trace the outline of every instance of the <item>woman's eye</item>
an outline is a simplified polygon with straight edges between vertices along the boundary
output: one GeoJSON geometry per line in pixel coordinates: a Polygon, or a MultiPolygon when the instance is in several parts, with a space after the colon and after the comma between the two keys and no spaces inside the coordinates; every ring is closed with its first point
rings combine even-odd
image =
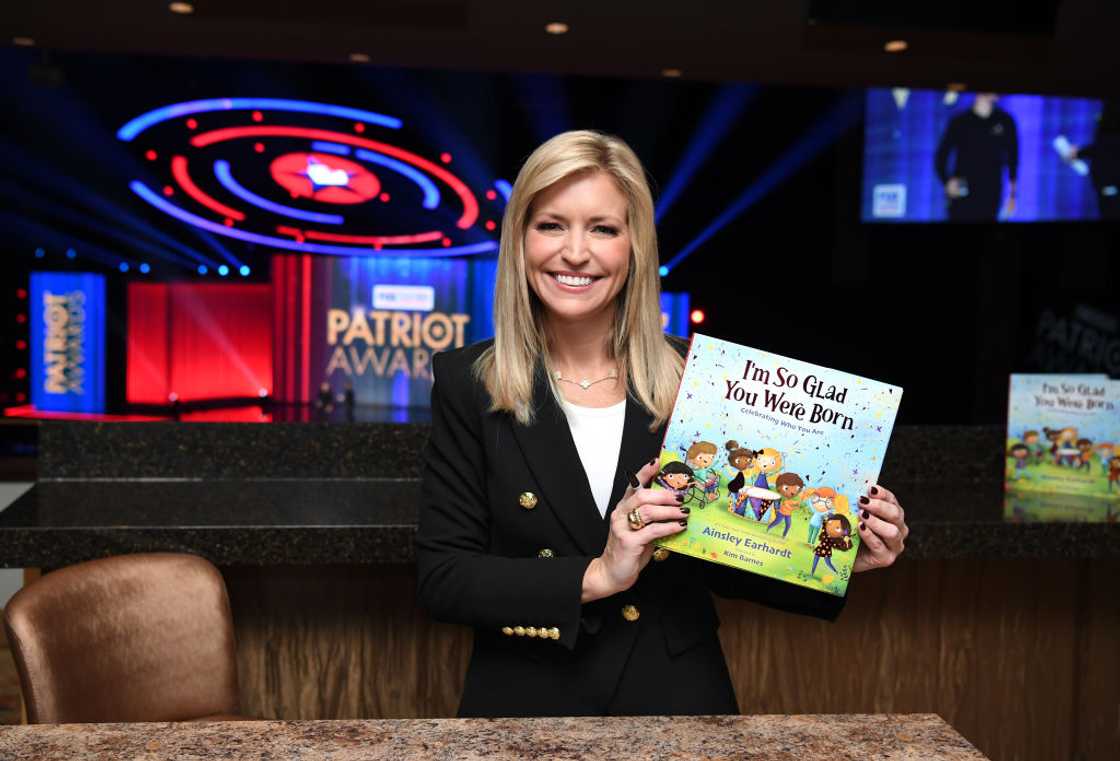
{"type": "Polygon", "coordinates": [[[592,229],[612,236],[617,234],[618,230],[614,227],[607,225],[598,225],[592,229]]]}
{"type": "Polygon", "coordinates": [[[548,231],[559,228],[558,224],[554,222],[541,222],[537,224],[537,229],[540,231],[548,231]]]}

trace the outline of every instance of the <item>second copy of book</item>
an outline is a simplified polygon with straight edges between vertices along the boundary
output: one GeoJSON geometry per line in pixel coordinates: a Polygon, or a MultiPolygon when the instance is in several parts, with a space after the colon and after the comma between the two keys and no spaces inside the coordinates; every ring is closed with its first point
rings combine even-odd
{"type": "Polygon", "coordinates": [[[1010,376],[1005,481],[1007,491],[1064,493],[1100,498],[1120,499],[1120,461],[1115,450],[1120,440],[1120,381],[1112,381],[1105,375],[1079,374],[1014,374],[1010,376]]]}
{"type": "Polygon", "coordinates": [[[662,447],[656,487],[675,490],[684,497],[683,505],[691,508],[688,528],[655,543],[670,550],[843,597],[858,548],[858,497],[877,481],[902,394],[902,388],[694,333],[677,398],[662,447]]]}

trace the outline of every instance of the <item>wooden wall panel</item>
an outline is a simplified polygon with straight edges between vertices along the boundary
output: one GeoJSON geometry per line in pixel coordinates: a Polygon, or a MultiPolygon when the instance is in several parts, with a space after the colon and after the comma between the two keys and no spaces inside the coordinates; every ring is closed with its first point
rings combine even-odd
{"type": "MultiPolygon", "coordinates": [[[[743,713],[938,713],[987,755],[1001,761],[1069,759],[1112,761],[1120,734],[1120,609],[1112,584],[1120,565],[1114,562],[914,561],[854,578],[846,610],[835,624],[779,613],[746,602],[719,600],[721,637],[743,713]]],[[[415,604],[415,568],[399,566],[224,568],[237,628],[243,711],[254,716],[283,719],[447,717],[455,714],[472,643],[469,629],[432,622],[415,604]]]]}

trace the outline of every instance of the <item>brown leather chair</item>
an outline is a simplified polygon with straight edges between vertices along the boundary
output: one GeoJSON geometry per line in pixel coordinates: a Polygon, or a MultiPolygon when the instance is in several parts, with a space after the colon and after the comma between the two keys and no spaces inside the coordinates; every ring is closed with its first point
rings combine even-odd
{"type": "Polygon", "coordinates": [[[81,563],[48,573],[13,595],[4,612],[4,624],[21,683],[29,723],[67,723],[210,720],[238,720],[239,701],[234,632],[226,588],[218,569],[203,558],[187,554],[156,553],[118,556],[81,563]]]}

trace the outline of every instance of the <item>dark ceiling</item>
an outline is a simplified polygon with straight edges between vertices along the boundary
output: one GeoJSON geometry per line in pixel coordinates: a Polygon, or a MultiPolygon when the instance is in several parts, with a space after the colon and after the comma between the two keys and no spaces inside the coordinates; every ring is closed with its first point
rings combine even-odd
{"type": "Polygon", "coordinates": [[[633,77],[659,77],[665,68],[681,69],[684,78],[826,85],[902,85],[938,88],[954,81],[970,89],[1091,95],[1120,95],[1120,59],[1114,41],[1120,26],[1120,3],[1115,0],[942,0],[938,2],[846,2],[783,0],[680,0],[671,3],[647,0],[569,0],[553,3],[500,0],[197,0],[193,15],[175,15],[162,0],[67,1],[5,2],[0,10],[0,41],[10,45],[15,37],[30,37],[40,49],[346,63],[354,53],[364,54],[372,65],[499,71],[528,71],[633,77]],[[910,48],[899,55],[883,52],[884,41],[905,38],[910,48]],[[566,21],[571,30],[565,35],[546,35],[544,25],[551,21],[566,21]]]}

